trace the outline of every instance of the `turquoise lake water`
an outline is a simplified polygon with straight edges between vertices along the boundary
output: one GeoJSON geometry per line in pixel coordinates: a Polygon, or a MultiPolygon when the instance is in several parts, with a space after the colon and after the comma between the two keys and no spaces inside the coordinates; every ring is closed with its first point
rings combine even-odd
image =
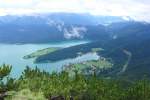
{"type": "Polygon", "coordinates": [[[74,41],[70,42],[65,42],[57,43],[39,44],[0,44],[0,64],[4,64],[3,63],[12,65],[13,66],[11,74],[12,77],[19,77],[24,69],[25,69],[27,65],[31,67],[31,68],[35,68],[37,66],[40,70],[44,70],[49,72],[56,71],[60,71],[64,65],[71,63],[75,63],[79,62],[84,61],[95,59],[98,59],[99,57],[98,55],[93,53],[89,53],[85,55],[78,57],[77,57],[73,59],[67,59],[60,61],[52,63],[48,63],[36,64],[33,63],[33,59],[27,60],[23,59],[23,55],[24,56],[36,51],[37,50],[46,48],[51,47],[61,47],[63,48],[80,44],[86,43],[89,41],[74,41]]]}

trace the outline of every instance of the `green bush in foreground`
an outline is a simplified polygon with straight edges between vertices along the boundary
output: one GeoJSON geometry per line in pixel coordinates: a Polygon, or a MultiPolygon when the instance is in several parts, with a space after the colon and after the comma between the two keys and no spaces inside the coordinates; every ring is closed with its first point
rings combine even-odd
{"type": "MultiPolygon", "coordinates": [[[[140,80],[136,82],[130,82],[118,80],[107,79],[103,79],[99,77],[94,76],[86,77],[83,75],[76,72],[77,73],[73,77],[69,77],[69,75],[67,72],[63,71],[59,73],[54,72],[50,74],[50,73],[45,72],[38,69],[31,69],[27,67],[22,74],[19,79],[16,79],[10,82],[6,80],[5,84],[5,88],[3,87],[4,85],[0,85],[2,91],[3,89],[7,88],[7,92],[9,96],[7,96],[6,100],[22,100],[23,97],[23,100],[44,100],[49,99],[55,96],[61,96],[67,100],[71,99],[69,98],[71,97],[75,100],[150,100],[150,84],[149,80],[143,79],[145,80],[140,80]]],[[[0,72],[4,73],[3,72],[2,69],[7,66],[3,66],[0,72]]]]}

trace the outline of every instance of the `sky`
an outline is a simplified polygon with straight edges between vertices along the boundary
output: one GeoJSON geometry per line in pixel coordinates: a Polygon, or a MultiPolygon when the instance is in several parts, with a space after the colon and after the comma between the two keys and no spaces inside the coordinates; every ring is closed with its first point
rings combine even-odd
{"type": "Polygon", "coordinates": [[[21,15],[28,14],[28,15],[36,13],[44,13],[55,12],[80,13],[88,13],[94,15],[114,16],[122,16],[125,18],[128,16],[135,20],[150,22],[150,0],[0,0],[0,16],[9,15],[21,15]]]}

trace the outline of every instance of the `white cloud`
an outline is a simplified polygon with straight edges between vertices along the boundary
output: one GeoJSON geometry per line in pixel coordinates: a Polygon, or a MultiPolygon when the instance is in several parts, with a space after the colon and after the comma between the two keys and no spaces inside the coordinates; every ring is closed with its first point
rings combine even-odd
{"type": "Polygon", "coordinates": [[[65,23],[62,21],[58,20],[48,19],[47,23],[49,26],[53,26],[56,27],[61,33],[63,31],[64,25],[65,23]]]}
{"type": "Polygon", "coordinates": [[[39,0],[1,0],[0,3],[0,7],[3,8],[27,8],[32,6],[36,4],[36,2],[37,4],[39,0]]]}
{"type": "Polygon", "coordinates": [[[67,28],[64,28],[64,36],[66,39],[77,38],[83,38],[84,34],[82,34],[88,30],[84,27],[73,27],[73,25],[69,31],[67,28]]]}
{"type": "Polygon", "coordinates": [[[87,31],[86,27],[81,27],[75,26],[67,27],[63,26],[66,24],[62,21],[58,20],[48,19],[47,24],[50,26],[56,27],[58,30],[59,31],[64,33],[64,38],[68,39],[77,38],[83,38],[84,37],[84,33],[87,31]]]}
{"type": "Polygon", "coordinates": [[[56,12],[68,12],[85,13],[89,13],[95,15],[105,15],[122,16],[130,16],[130,17],[135,19],[136,20],[140,20],[149,21],[150,23],[150,15],[149,11],[150,7],[150,1],[148,0],[1,0],[0,3],[0,15],[13,14],[26,14],[37,13],[56,12]]]}

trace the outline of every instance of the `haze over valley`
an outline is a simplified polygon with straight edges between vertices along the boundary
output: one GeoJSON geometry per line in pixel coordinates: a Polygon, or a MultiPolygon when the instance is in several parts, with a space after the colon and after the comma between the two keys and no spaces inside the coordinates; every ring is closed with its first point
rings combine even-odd
{"type": "Polygon", "coordinates": [[[0,3],[0,100],[21,100],[25,98],[24,100],[100,100],[150,100],[150,49],[150,14],[149,16],[150,2],[147,0],[125,0],[121,1],[117,0],[110,0],[106,1],[98,0],[87,1],[79,0],[70,0],[69,2],[66,0],[58,1],[60,0],[33,0],[29,1],[7,0],[0,3]],[[15,1],[19,3],[14,3],[15,1]]]}

